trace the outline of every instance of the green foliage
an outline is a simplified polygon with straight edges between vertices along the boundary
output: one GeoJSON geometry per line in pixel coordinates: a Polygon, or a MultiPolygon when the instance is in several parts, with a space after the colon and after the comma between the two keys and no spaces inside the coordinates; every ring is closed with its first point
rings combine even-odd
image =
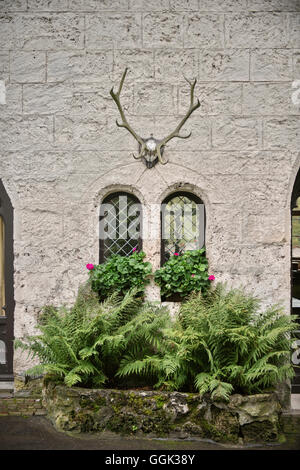
{"type": "Polygon", "coordinates": [[[80,289],[76,302],[71,309],[46,307],[39,321],[39,335],[29,337],[22,344],[19,340],[16,345],[28,351],[30,355],[38,357],[41,364],[27,372],[34,375],[43,371],[63,380],[67,385],[124,387],[124,380],[126,385],[150,385],[159,389],[189,391],[197,391],[201,394],[209,393],[214,399],[227,399],[233,393],[247,394],[264,392],[280,382],[293,377],[294,372],[290,359],[293,331],[299,327],[291,316],[285,315],[278,306],[271,307],[262,313],[259,300],[236,289],[227,290],[220,284],[204,293],[194,293],[182,304],[177,320],[171,320],[168,311],[158,305],[138,300],[136,289],[121,297],[116,292],[100,304],[96,293],[91,290],[89,283],[80,289]]]}
{"type": "Polygon", "coordinates": [[[62,379],[67,386],[79,385],[85,387],[118,386],[116,375],[121,361],[133,356],[137,357],[144,357],[148,355],[154,355],[163,335],[161,329],[165,322],[171,321],[167,310],[148,303],[143,303],[136,297],[137,291],[133,290],[120,297],[116,292],[103,302],[99,303],[98,295],[91,291],[89,283],[79,289],[78,297],[73,307],[69,309],[46,306],[38,322],[39,335],[29,336],[25,342],[16,341],[15,346],[27,350],[30,356],[39,358],[40,364],[27,371],[27,375],[34,375],[45,372],[50,374],[56,379],[62,379]]]}
{"type": "Polygon", "coordinates": [[[173,255],[163,266],[155,272],[155,281],[160,287],[162,296],[168,297],[175,293],[179,294],[183,298],[185,297],[193,291],[205,291],[210,287],[210,282],[208,279],[208,262],[205,255],[205,249],[198,250],[186,251],[185,253],[178,255],[173,255]]]}
{"type": "Polygon", "coordinates": [[[270,308],[263,313],[259,312],[260,302],[255,298],[246,294],[242,291],[233,289],[228,291],[219,283],[216,288],[207,292],[204,297],[202,293],[193,294],[182,306],[177,321],[168,329],[164,328],[164,336],[155,354],[136,358],[132,356],[131,360],[123,361],[119,373],[123,375],[148,371],[157,378],[156,386],[170,390],[197,391],[201,394],[209,393],[214,399],[227,399],[233,393],[249,394],[262,392],[282,381],[293,377],[294,373],[290,360],[292,332],[299,327],[291,317],[284,314],[278,306],[270,308]]]}
{"type": "Polygon", "coordinates": [[[160,382],[160,376],[165,373],[165,355],[167,354],[168,340],[168,333],[172,327],[172,323],[169,312],[166,308],[160,307],[150,303],[145,303],[141,308],[138,314],[129,322],[119,330],[126,342],[126,351],[123,356],[116,376],[124,378],[135,377],[143,377],[145,383],[158,387],[160,382]]]}
{"type": "Polygon", "coordinates": [[[63,307],[58,309],[51,306],[46,307],[41,316],[38,327],[40,334],[28,337],[25,342],[15,341],[15,348],[20,347],[28,352],[33,358],[37,356],[42,364],[27,371],[30,376],[42,371],[63,379],[66,385],[71,386],[79,383],[83,386],[99,386],[104,384],[114,372],[113,368],[114,362],[110,355],[110,351],[117,348],[119,337],[111,335],[130,318],[134,315],[139,304],[136,298],[135,291],[128,293],[121,300],[115,293],[104,302],[100,303],[97,295],[91,291],[88,284],[79,289],[77,300],[71,310],[63,307]]]}
{"type": "Polygon", "coordinates": [[[258,393],[274,386],[279,382],[293,377],[294,371],[290,361],[291,341],[291,333],[299,327],[291,317],[284,314],[278,306],[271,307],[264,312],[260,312],[260,303],[258,299],[245,293],[241,290],[234,289],[227,291],[223,285],[218,284],[214,290],[209,291],[205,298],[201,293],[190,296],[189,300],[183,304],[180,313],[175,329],[176,345],[176,361],[179,357],[178,366],[173,378],[175,389],[177,385],[191,386],[193,382],[195,388],[202,394],[209,392],[213,398],[227,399],[232,392],[245,394],[258,393]]]}
{"type": "Polygon", "coordinates": [[[91,289],[99,294],[101,300],[106,298],[114,292],[125,295],[128,290],[135,288],[138,294],[142,294],[144,291],[145,285],[149,282],[148,277],[152,270],[151,264],[148,262],[144,262],[145,254],[144,252],[135,252],[129,256],[114,255],[104,263],[95,266],[93,270],[90,271],[91,289]]]}

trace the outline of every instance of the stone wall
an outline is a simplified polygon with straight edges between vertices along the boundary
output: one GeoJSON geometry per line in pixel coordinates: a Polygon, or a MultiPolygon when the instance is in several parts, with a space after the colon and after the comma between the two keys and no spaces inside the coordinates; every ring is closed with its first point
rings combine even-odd
{"type": "Polygon", "coordinates": [[[59,431],[74,432],[112,432],[121,434],[151,437],[199,438],[212,439],[216,441],[236,443],[240,444],[266,442],[277,442],[281,440],[281,407],[275,394],[264,394],[247,396],[233,395],[228,402],[213,401],[205,397],[201,398],[198,394],[173,392],[161,392],[128,390],[124,391],[120,390],[71,388],[48,381],[43,390],[43,404],[47,411],[47,416],[59,431]]]}
{"type": "MultiPolygon", "coordinates": [[[[5,105],[2,92],[0,123],[1,144],[0,175],[15,208],[15,337],[33,333],[40,307],[46,303],[69,303],[73,301],[79,284],[87,278],[85,263],[98,261],[98,211],[102,197],[114,189],[125,189],[137,195],[145,206],[144,213],[153,232],[151,238],[144,241],[144,249],[156,269],[160,263],[159,205],[165,196],[177,188],[192,190],[205,201],[207,218],[206,243],[211,272],[218,280],[240,285],[262,297],[266,304],[282,300],[288,312],[290,299],[290,200],[294,180],[299,167],[300,111],[296,80],[300,80],[300,5],[298,0],[60,0],[1,0],[0,5],[0,82],[5,84],[5,105]],[[174,129],[188,106],[189,90],[183,76],[198,79],[196,93],[202,104],[185,125],[183,131],[193,131],[190,140],[171,140],[164,151],[169,163],[149,170],[130,155],[138,148],[130,133],[116,127],[117,109],[108,92],[113,84],[118,84],[125,66],[129,67],[122,97],[130,123],[140,135],[160,138],[174,129]]],[[[17,351],[15,355],[15,372],[21,372],[28,366],[28,358],[17,351]]],[[[155,290],[148,294],[155,298],[159,294],[155,290]]]]}
{"type": "Polygon", "coordinates": [[[14,390],[4,390],[2,386],[0,389],[0,416],[42,416],[46,415],[46,410],[43,406],[42,401],[42,393],[43,379],[34,379],[29,381],[25,381],[24,377],[19,377],[14,381],[14,390]]]}

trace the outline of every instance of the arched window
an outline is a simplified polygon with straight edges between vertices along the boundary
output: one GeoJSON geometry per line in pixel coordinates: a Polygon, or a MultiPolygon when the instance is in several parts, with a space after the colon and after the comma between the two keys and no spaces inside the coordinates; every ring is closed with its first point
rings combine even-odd
{"type": "Polygon", "coordinates": [[[6,365],[7,360],[6,357],[6,346],[4,341],[2,340],[0,340],[0,364],[5,365],[6,365]]]}
{"type": "Polygon", "coordinates": [[[175,253],[182,253],[189,250],[193,250],[203,248],[205,241],[205,210],[203,202],[196,195],[186,192],[176,192],[167,197],[162,203],[161,218],[161,236],[162,240],[161,247],[161,262],[162,264],[169,259],[169,257],[175,253]]]}
{"type": "Polygon", "coordinates": [[[13,275],[13,208],[7,193],[1,180],[0,181],[0,381],[12,381],[14,377],[13,374],[13,327],[14,305],[15,307],[13,284],[14,286],[13,275]]]}
{"type": "Polygon", "coordinates": [[[4,250],[5,244],[5,224],[2,216],[0,214],[0,307],[1,307],[0,311],[0,315],[5,316],[5,312],[3,308],[2,307],[6,305],[5,298],[5,248],[4,250]]]}
{"type": "Polygon", "coordinates": [[[293,378],[291,390],[292,394],[300,394],[300,372],[299,368],[300,362],[300,322],[299,318],[300,310],[300,170],[299,170],[296,178],[292,195],[291,205],[292,233],[292,258],[291,293],[291,301],[292,313],[298,316],[297,320],[299,324],[299,329],[296,333],[297,337],[293,344],[292,362],[295,366],[295,377],[293,378]]]}
{"type": "Polygon", "coordinates": [[[295,200],[295,205],[292,209],[292,254],[293,258],[298,259],[300,264],[300,196],[295,200]]]}
{"type": "Polygon", "coordinates": [[[116,254],[127,256],[131,254],[134,249],[140,250],[142,247],[141,235],[142,223],[142,211],[140,202],[134,195],[124,192],[119,192],[108,195],[103,201],[100,208],[100,263],[106,261],[111,255],[116,254]]]}

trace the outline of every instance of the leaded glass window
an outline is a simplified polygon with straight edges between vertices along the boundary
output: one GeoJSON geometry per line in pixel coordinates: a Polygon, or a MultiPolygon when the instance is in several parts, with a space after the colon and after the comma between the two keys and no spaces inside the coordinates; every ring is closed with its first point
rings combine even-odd
{"type": "Polygon", "coordinates": [[[5,244],[5,226],[4,221],[2,216],[0,216],[0,316],[5,316],[5,311],[2,307],[6,305],[5,296],[5,252],[4,248],[5,244]]]}
{"type": "Polygon", "coordinates": [[[5,363],[6,365],[6,346],[3,340],[0,340],[0,364],[4,365],[5,363]]]}
{"type": "Polygon", "coordinates": [[[117,254],[124,256],[130,255],[135,249],[140,250],[141,246],[142,211],[140,202],[134,195],[123,192],[114,193],[106,197],[103,201],[100,208],[100,263],[105,261],[112,255],[117,254]]]}
{"type": "Polygon", "coordinates": [[[14,333],[13,326],[14,306],[15,308],[14,293],[13,262],[14,251],[13,248],[13,207],[3,184],[0,179],[0,380],[10,381],[13,380],[13,341],[14,333]]]}
{"type": "Polygon", "coordinates": [[[203,202],[199,198],[192,194],[184,192],[179,192],[171,195],[163,201],[161,215],[162,213],[162,264],[176,253],[180,254],[186,251],[198,249],[202,248],[204,244],[205,230],[205,211],[203,202]]]}
{"type": "Polygon", "coordinates": [[[298,255],[300,258],[300,197],[298,197],[296,201],[297,206],[292,209],[292,246],[294,251],[298,250],[298,255]]]}

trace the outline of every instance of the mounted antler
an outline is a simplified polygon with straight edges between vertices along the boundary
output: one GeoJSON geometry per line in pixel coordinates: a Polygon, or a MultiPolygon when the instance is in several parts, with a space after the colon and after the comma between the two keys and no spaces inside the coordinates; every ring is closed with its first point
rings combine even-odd
{"type": "Polygon", "coordinates": [[[161,152],[163,148],[167,143],[169,141],[174,137],[184,139],[188,139],[191,135],[191,131],[187,136],[178,135],[181,129],[187,120],[190,116],[196,109],[200,107],[200,102],[198,98],[196,104],[194,104],[194,89],[197,81],[196,78],[192,84],[186,77],[185,79],[189,84],[191,88],[190,95],[190,106],[186,114],[174,131],[162,140],[158,141],[156,150],[158,158],[161,163],[168,163],[166,162],[162,162],[161,152]]]}
{"type": "Polygon", "coordinates": [[[117,126],[126,128],[137,141],[140,148],[138,156],[133,155],[135,159],[144,158],[145,161],[148,168],[153,167],[158,161],[164,165],[168,162],[163,160],[162,156],[164,148],[168,141],[175,137],[185,139],[190,137],[191,132],[185,136],[180,135],[179,133],[182,127],[190,116],[200,105],[199,98],[195,104],[194,101],[194,89],[197,81],[196,79],[192,82],[185,78],[185,79],[189,84],[191,88],[190,95],[190,106],[186,114],[173,132],[163,139],[160,140],[154,139],[152,133],[150,138],[145,139],[139,136],[130,126],[126,118],[120,102],[120,96],[123,85],[128,69],[126,68],[122,76],[118,91],[116,94],[111,88],[110,93],[118,108],[122,119],[122,124],[119,124],[117,120],[116,121],[117,126]]]}
{"type": "Polygon", "coordinates": [[[113,86],[110,92],[110,93],[117,106],[121,116],[122,120],[122,124],[119,124],[117,120],[116,121],[117,126],[126,128],[138,142],[141,145],[140,154],[136,157],[133,154],[134,158],[136,158],[141,158],[143,155],[145,151],[145,142],[131,127],[128,122],[126,118],[120,102],[120,96],[125,78],[128,70],[128,68],[125,68],[125,70],[122,76],[118,91],[116,94],[113,90],[113,86]]]}

